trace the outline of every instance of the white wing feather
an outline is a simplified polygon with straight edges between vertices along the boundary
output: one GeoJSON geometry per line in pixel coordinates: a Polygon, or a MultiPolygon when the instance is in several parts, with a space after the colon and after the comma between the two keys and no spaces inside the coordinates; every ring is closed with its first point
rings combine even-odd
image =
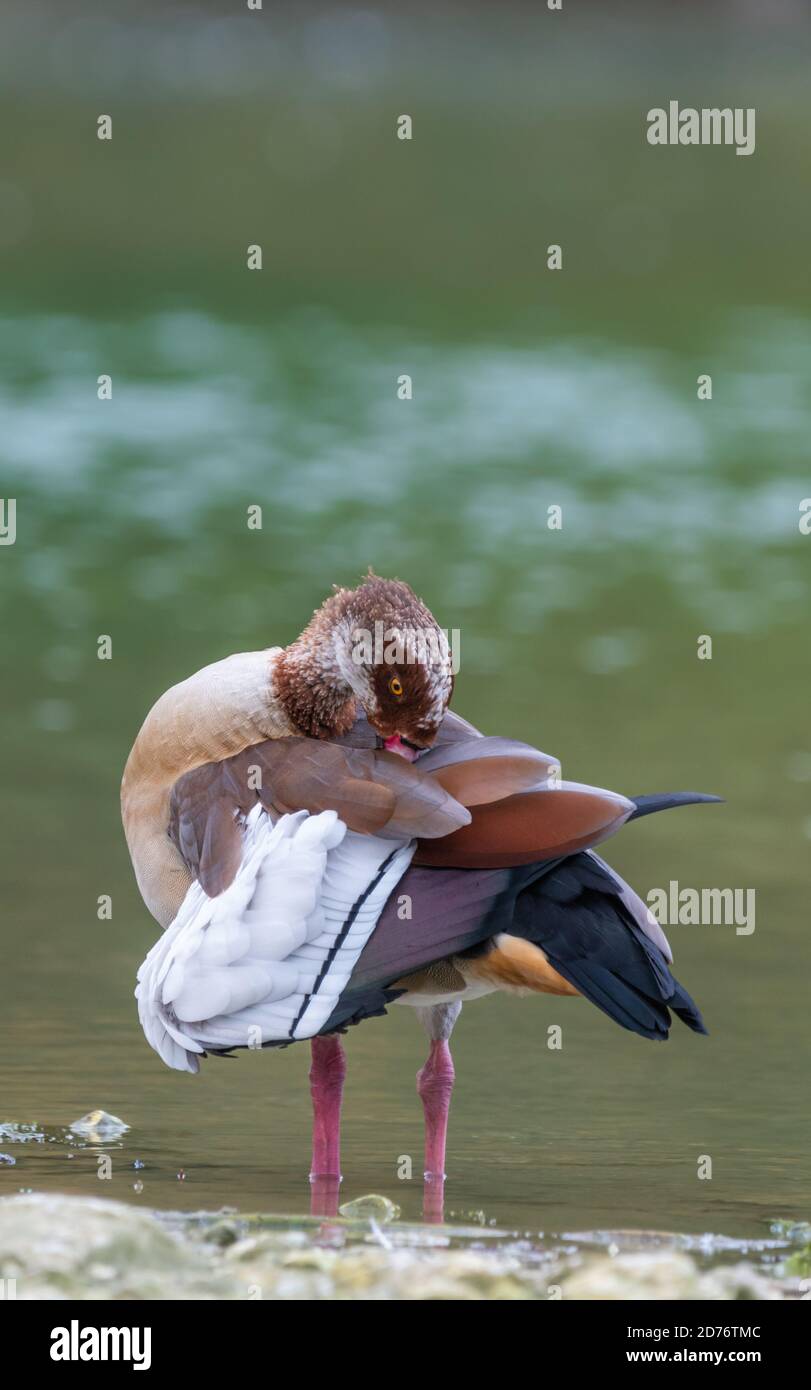
{"type": "Polygon", "coordinates": [[[139,971],[136,992],[140,1019],[148,1042],[170,1067],[196,1073],[204,1048],[225,1049],[312,1036],[326,1023],[393,887],[408,867],[414,847],[350,833],[332,810],[311,817],[305,812],[282,816],[274,826],[261,806],[255,807],[244,824],[242,862],[230,888],[213,900],[194,882],[174,920],[149,953],[139,971]]]}

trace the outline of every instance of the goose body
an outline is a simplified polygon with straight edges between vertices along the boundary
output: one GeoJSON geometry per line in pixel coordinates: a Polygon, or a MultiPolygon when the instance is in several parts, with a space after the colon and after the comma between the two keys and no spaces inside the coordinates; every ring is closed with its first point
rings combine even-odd
{"type": "MultiPolygon", "coordinates": [[[[671,973],[669,943],[642,901],[593,849],[630,819],[670,806],[718,798],[689,793],[635,799],[562,779],[557,761],[519,741],[484,736],[446,709],[451,687],[444,667],[400,674],[353,673],[345,653],[353,593],[341,590],[312,620],[317,637],[299,647],[240,654],[211,665],[161,696],[136,739],[122,782],[122,817],[143,900],[164,930],[138,972],[137,1003],[147,1040],[170,1067],[196,1073],[204,1055],[311,1040],[314,1119],[313,1175],[334,1185],[339,1181],[338,1128],[345,1063],[339,1033],[396,1003],[414,1006],[432,1041],[429,1059],[417,1078],[426,1116],[426,1177],[441,1185],[453,1068],[447,1041],[463,1003],[494,991],[583,995],[622,1026],[650,1039],[667,1038],[672,1010],[694,1031],[706,1031],[694,1002],[671,973]]],[[[407,603],[411,591],[399,584],[383,596],[407,603]]]]}

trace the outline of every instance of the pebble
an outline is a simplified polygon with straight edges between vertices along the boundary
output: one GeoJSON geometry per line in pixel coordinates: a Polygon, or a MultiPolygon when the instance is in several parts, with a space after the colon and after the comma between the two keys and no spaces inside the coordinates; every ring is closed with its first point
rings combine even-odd
{"type": "Polygon", "coordinates": [[[130,1127],[127,1123],[115,1116],[101,1109],[96,1109],[83,1116],[68,1127],[74,1133],[87,1136],[91,1138],[108,1138],[115,1137],[127,1131],[130,1127]]]}
{"type": "Polygon", "coordinates": [[[351,1219],[373,1219],[379,1222],[387,1223],[398,1219],[400,1215],[400,1208],[387,1197],[376,1194],[369,1194],[339,1206],[339,1212],[341,1216],[351,1219]]]}

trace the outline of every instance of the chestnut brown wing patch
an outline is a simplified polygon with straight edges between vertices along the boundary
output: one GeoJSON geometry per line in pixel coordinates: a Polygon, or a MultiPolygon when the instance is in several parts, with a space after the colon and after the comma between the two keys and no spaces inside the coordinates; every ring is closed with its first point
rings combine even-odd
{"type": "Polygon", "coordinates": [[[470,824],[439,840],[419,842],[413,863],[423,865],[465,868],[505,868],[568,855],[597,843],[614,833],[633,811],[633,803],[614,793],[577,784],[561,783],[558,787],[513,795],[501,800],[472,807],[470,824]]]}
{"type": "Polygon", "coordinates": [[[539,784],[560,778],[560,767],[557,760],[529,745],[507,738],[478,736],[437,747],[419,759],[420,771],[428,772],[462,804],[469,807],[503,799],[513,794],[537,788],[539,784]]]}

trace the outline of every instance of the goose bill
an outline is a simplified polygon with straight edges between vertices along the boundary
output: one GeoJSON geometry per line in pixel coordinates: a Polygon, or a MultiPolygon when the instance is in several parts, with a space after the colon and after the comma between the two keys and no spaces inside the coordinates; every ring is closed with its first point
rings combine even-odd
{"type": "Polygon", "coordinates": [[[395,753],[404,758],[409,762],[413,762],[417,759],[419,750],[415,747],[408,744],[398,733],[384,740],[383,746],[387,751],[395,753]]]}

